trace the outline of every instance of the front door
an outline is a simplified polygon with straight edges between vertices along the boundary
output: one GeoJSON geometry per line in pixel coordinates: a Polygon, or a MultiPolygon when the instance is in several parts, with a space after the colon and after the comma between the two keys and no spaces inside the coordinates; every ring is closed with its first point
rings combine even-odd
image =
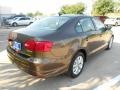
{"type": "Polygon", "coordinates": [[[106,30],[104,25],[100,20],[93,18],[92,19],[95,25],[96,31],[100,32],[99,33],[99,35],[102,41],[101,44],[102,44],[101,48],[106,46],[108,43],[109,39],[111,36],[109,35],[112,35],[108,33],[111,33],[107,31],[109,30],[106,30]]]}

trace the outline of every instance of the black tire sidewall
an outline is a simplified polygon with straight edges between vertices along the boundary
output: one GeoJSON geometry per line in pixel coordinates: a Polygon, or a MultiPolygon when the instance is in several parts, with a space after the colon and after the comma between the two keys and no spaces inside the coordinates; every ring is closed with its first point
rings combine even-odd
{"type": "Polygon", "coordinates": [[[79,76],[83,69],[84,65],[85,57],[83,53],[80,52],[76,54],[75,53],[74,57],[73,57],[69,67],[68,73],[70,77],[75,78],[79,76]],[[79,71],[79,75],[78,73],[77,75],[73,73],[73,66],[74,62],[78,56],[82,56],[84,61],[83,62],[83,66],[80,72],[79,71]]]}
{"type": "Polygon", "coordinates": [[[15,22],[11,25],[15,27],[17,26],[17,23],[15,22]]]}

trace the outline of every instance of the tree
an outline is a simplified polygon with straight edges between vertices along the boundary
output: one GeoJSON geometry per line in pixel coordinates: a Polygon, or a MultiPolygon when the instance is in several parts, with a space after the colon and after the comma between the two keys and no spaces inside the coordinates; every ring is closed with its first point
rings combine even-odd
{"type": "Polygon", "coordinates": [[[27,16],[34,17],[35,16],[39,16],[43,15],[41,12],[37,11],[35,13],[29,12],[31,13],[27,13],[27,16]]]}
{"type": "Polygon", "coordinates": [[[60,14],[82,14],[83,13],[85,9],[85,5],[82,3],[76,3],[78,4],[70,5],[66,5],[62,7],[59,13],[60,14]]]}
{"type": "Polygon", "coordinates": [[[37,11],[36,11],[34,15],[35,16],[39,16],[43,15],[41,12],[37,11]]]}
{"type": "Polygon", "coordinates": [[[115,2],[114,11],[116,13],[120,13],[120,2],[115,2]]]}
{"type": "Polygon", "coordinates": [[[103,16],[108,13],[114,12],[114,2],[111,0],[98,0],[98,2],[97,0],[93,6],[92,14],[95,15],[103,15],[103,16]]]}
{"type": "Polygon", "coordinates": [[[34,14],[32,13],[27,13],[27,16],[34,17],[34,14]]]}

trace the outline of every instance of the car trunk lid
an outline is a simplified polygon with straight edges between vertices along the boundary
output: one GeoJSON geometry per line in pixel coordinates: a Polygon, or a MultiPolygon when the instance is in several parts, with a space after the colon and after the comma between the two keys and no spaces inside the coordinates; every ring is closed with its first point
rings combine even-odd
{"type": "MultiPolygon", "coordinates": [[[[38,42],[36,43],[40,45],[39,46],[42,44],[42,45],[46,44],[47,44],[47,48],[49,46],[50,47],[51,46],[51,42],[48,41],[48,39],[46,40],[46,36],[47,36],[53,33],[55,31],[48,31],[48,32],[43,30],[37,31],[36,29],[36,31],[32,29],[25,28],[17,30],[16,30],[10,33],[9,38],[9,45],[11,48],[12,49],[18,53],[24,56],[25,57],[34,57],[35,52],[34,51],[27,48],[25,46],[26,41],[33,41],[33,43],[31,42],[33,45],[34,41],[41,41],[43,42],[38,42]],[[44,42],[43,41],[45,41],[47,42],[44,42]]],[[[42,49],[39,47],[37,49],[41,50],[42,49]]],[[[48,50],[48,49],[49,48],[45,49],[48,50]]],[[[41,46],[42,47],[44,46],[41,46]]]]}

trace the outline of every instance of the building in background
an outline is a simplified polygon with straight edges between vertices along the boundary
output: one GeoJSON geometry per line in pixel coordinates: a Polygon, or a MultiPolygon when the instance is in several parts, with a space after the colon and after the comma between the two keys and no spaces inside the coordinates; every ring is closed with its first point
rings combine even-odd
{"type": "Polygon", "coordinates": [[[8,7],[0,6],[0,26],[2,26],[4,19],[14,15],[16,15],[11,12],[12,10],[12,8],[8,7]]]}

